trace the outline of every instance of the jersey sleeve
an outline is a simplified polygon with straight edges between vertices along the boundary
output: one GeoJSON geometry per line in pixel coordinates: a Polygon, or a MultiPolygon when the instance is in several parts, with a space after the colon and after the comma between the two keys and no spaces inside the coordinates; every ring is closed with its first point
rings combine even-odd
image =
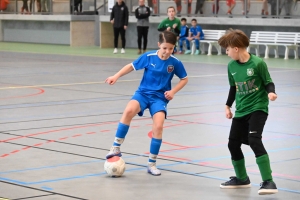
{"type": "Polygon", "coordinates": [[[236,86],[235,81],[231,73],[230,74],[229,66],[228,64],[228,77],[229,85],[231,86],[235,86],[235,84],[236,86]]]}
{"type": "Polygon", "coordinates": [[[139,57],[139,58],[132,62],[132,67],[133,65],[134,70],[140,70],[146,68],[148,65],[148,58],[147,54],[144,54],[139,57]]]}
{"type": "Polygon", "coordinates": [[[265,86],[270,83],[273,82],[269,73],[266,63],[263,61],[261,61],[258,66],[258,70],[259,74],[262,79],[263,82],[265,86]]]}
{"type": "Polygon", "coordinates": [[[175,67],[175,75],[181,79],[183,79],[187,77],[187,73],[181,61],[178,61],[175,67]]]}
{"type": "Polygon", "coordinates": [[[162,31],[166,30],[165,24],[166,22],[165,18],[158,26],[158,31],[162,31]]]}

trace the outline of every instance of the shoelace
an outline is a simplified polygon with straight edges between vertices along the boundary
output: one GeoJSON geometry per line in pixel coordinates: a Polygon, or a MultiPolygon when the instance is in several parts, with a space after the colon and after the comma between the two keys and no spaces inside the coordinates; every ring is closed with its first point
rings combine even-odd
{"type": "Polygon", "coordinates": [[[228,177],[231,179],[225,183],[231,183],[236,182],[235,179],[237,177],[228,177]]]}

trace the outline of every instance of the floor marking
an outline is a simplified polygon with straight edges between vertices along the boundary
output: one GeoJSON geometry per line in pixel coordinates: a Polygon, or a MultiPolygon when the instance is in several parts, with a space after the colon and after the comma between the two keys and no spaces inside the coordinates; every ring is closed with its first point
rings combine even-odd
{"type": "MultiPolygon", "coordinates": [[[[67,86],[82,85],[102,84],[107,84],[103,81],[99,82],[89,82],[75,83],[57,84],[48,84],[42,85],[24,86],[16,86],[6,87],[0,88],[0,90],[18,89],[30,88],[47,87],[67,86]]],[[[208,77],[223,76],[227,76],[227,74],[208,74],[208,75],[190,76],[187,77],[190,78],[195,78],[208,77]]],[[[129,79],[127,80],[118,80],[117,83],[120,82],[133,82],[142,80],[140,79],[129,79]]],[[[283,72],[287,72],[300,71],[299,69],[297,70],[285,70],[273,71],[270,73],[274,73],[278,72],[282,73],[283,72]]]]}

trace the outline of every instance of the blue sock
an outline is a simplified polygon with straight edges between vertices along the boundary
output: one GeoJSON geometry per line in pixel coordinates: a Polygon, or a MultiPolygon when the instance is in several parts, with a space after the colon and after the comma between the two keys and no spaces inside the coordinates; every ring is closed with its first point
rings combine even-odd
{"type": "Polygon", "coordinates": [[[113,146],[120,146],[122,144],[129,129],[129,125],[124,124],[120,122],[119,122],[117,131],[115,136],[115,140],[114,141],[113,146]]]}
{"type": "Polygon", "coordinates": [[[162,139],[160,139],[152,138],[150,146],[150,151],[149,158],[148,162],[156,162],[156,159],[159,152],[160,146],[161,148],[162,139]]]}

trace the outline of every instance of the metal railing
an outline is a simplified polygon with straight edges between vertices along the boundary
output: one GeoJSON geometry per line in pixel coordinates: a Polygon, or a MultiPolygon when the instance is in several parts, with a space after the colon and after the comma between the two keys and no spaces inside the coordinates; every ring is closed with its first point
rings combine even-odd
{"type": "MultiPolygon", "coordinates": [[[[227,5],[225,0],[191,0],[148,0],[145,4],[151,6],[152,16],[167,16],[167,7],[172,6],[176,9],[179,17],[234,17],[257,18],[263,17],[264,18],[300,18],[300,10],[297,9],[300,2],[299,0],[265,0],[261,1],[241,0],[236,0],[234,5],[227,5]]],[[[90,14],[110,15],[109,8],[116,3],[112,0],[10,0],[10,2],[4,10],[0,6],[1,11],[0,14],[48,14],[54,15],[59,14],[70,14],[74,15],[85,14],[92,15],[90,14]]],[[[138,0],[124,0],[130,12],[130,15],[134,15],[135,8],[138,7],[138,0]]],[[[1,5],[8,0],[0,0],[1,5]]]]}

